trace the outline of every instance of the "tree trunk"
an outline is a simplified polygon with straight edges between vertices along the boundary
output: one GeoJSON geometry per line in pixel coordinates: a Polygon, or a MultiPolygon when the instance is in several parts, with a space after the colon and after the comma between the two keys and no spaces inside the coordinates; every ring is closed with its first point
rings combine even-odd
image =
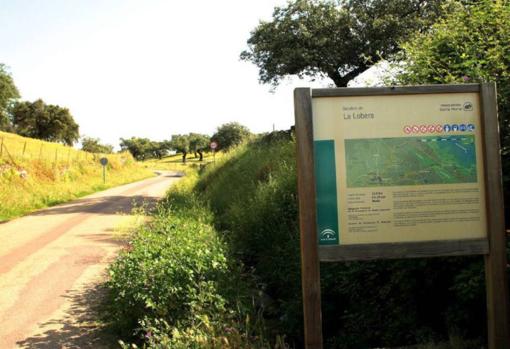
{"type": "Polygon", "coordinates": [[[327,74],[330,79],[334,82],[336,87],[347,87],[348,82],[366,70],[368,68],[365,66],[361,66],[346,74],[342,76],[338,71],[329,71],[327,74]]]}
{"type": "Polygon", "coordinates": [[[202,150],[198,150],[198,154],[200,155],[199,161],[203,161],[203,151],[202,150]]]}
{"type": "Polygon", "coordinates": [[[186,160],[187,152],[183,152],[182,158],[182,162],[185,163],[186,163],[186,160]]]}

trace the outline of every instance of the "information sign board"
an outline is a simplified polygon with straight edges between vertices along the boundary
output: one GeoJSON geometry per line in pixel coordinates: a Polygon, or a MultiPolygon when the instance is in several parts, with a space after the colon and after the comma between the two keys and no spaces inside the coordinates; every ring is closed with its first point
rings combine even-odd
{"type": "Polygon", "coordinates": [[[485,260],[489,349],[510,348],[507,263],[498,121],[495,84],[477,84],[376,88],[296,89],[294,95],[296,123],[298,184],[305,342],[305,349],[322,348],[322,325],[319,262],[468,255],[483,255],[485,260]]]}
{"type": "Polygon", "coordinates": [[[448,93],[372,96],[315,97],[312,102],[318,236],[320,245],[339,245],[391,242],[469,239],[486,237],[486,222],[480,105],[478,93],[448,93]]]}

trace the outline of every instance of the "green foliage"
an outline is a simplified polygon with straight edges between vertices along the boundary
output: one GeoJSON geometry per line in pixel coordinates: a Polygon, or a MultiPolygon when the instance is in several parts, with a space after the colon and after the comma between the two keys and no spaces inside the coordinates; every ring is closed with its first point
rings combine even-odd
{"type": "Polygon", "coordinates": [[[190,149],[191,151],[195,151],[204,150],[208,148],[210,140],[210,137],[206,135],[194,133],[190,133],[188,137],[189,137],[190,141],[190,149]]]}
{"type": "Polygon", "coordinates": [[[210,141],[210,137],[206,135],[194,133],[190,133],[189,135],[190,149],[191,151],[195,152],[195,158],[197,152],[200,156],[200,157],[199,161],[203,161],[203,152],[207,150],[209,146],[210,141]]]}
{"type": "Polygon", "coordinates": [[[0,63],[0,131],[12,131],[12,126],[9,114],[10,109],[14,100],[20,97],[19,93],[10,74],[7,69],[5,65],[0,63]]]}
{"type": "Polygon", "coordinates": [[[301,310],[299,260],[299,237],[298,233],[295,165],[294,155],[295,146],[287,134],[273,140],[268,136],[252,145],[244,146],[235,150],[218,164],[216,169],[206,171],[196,188],[209,203],[215,215],[215,223],[218,229],[225,231],[225,236],[233,253],[241,257],[247,266],[252,267],[258,280],[260,290],[266,295],[266,314],[275,332],[285,333],[294,338],[299,338],[302,319],[301,310]]]}
{"type": "Polygon", "coordinates": [[[182,162],[185,163],[187,155],[190,150],[190,137],[187,135],[172,135],[172,136],[171,140],[169,144],[171,149],[175,150],[177,153],[181,153],[182,155],[182,162]]]}
{"type": "Polygon", "coordinates": [[[504,179],[506,190],[505,197],[510,200],[509,184],[510,180],[510,25],[510,1],[501,1],[482,0],[465,4],[457,3],[448,16],[433,26],[429,32],[417,36],[404,45],[405,53],[405,70],[397,79],[399,83],[407,84],[485,82],[496,82],[498,91],[498,104],[500,123],[504,179]]]}
{"type": "Polygon", "coordinates": [[[338,86],[346,86],[349,81],[364,71],[383,57],[393,54],[399,50],[398,42],[407,38],[417,30],[425,30],[441,13],[441,0],[428,1],[416,0],[293,0],[285,6],[275,8],[272,21],[260,23],[252,32],[248,42],[248,50],[241,53],[241,59],[254,63],[259,69],[260,82],[277,85],[282,78],[288,75],[309,76],[327,76],[338,86]]]}
{"type": "Polygon", "coordinates": [[[172,135],[170,143],[170,147],[174,150],[181,153],[186,153],[190,151],[190,141],[189,136],[185,135],[181,135],[177,134],[178,135],[172,135]]]}
{"type": "Polygon", "coordinates": [[[169,142],[165,141],[161,142],[152,141],[147,138],[132,137],[128,139],[121,138],[120,146],[122,151],[128,151],[138,160],[144,160],[148,159],[155,158],[161,159],[167,153],[170,148],[169,142]]]}
{"type": "Polygon", "coordinates": [[[216,132],[210,139],[218,143],[218,150],[227,150],[231,148],[240,144],[251,136],[251,134],[248,128],[242,125],[237,122],[232,122],[221,125],[216,132]]]}
{"type": "Polygon", "coordinates": [[[107,182],[103,183],[101,166],[99,162],[99,156],[57,143],[52,143],[23,137],[10,133],[0,132],[4,151],[0,153],[0,222],[26,214],[35,210],[72,200],[91,193],[153,176],[153,172],[143,167],[133,159],[129,153],[107,154],[108,162],[107,182]]]}
{"type": "Polygon", "coordinates": [[[195,133],[190,133],[187,135],[172,135],[171,141],[169,143],[169,147],[177,152],[182,154],[182,159],[183,163],[186,162],[186,157],[189,152],[194,152],[196,158],[196,153],[199,153],[200,157],[199,161],[203,161],[203,152],[208,148],[209,142],[209,136],[201,134],[195,133]]]}
{"type": "Polygon", "coordinates": [[[79,139],[79,126],[74,120],[68,109],[57,105],[45,104],[40,98],[34,102],[27,101],[16,103],[12,109],[12,125],[16,133],[22,136],[44,140],[54,142],[59,142],[71,146],[79,139]]]}
{"type": "Polygon", "coordinates": [[[113,152],[113,146],[111,145],[106,144],[106,145],[101,144],[99,139],[97,138],[88,137],[84,137],[81,139],[82,149],[84,151],[86,151],[92,153],[96,153],[109,154],[113,152]]]}
{"type": "Polygon", "coordinates": [[[225,244],[211,225],[211,214],[191,189],[197,177],[190,171],[179,187],[174,187],[162,203],[150,224],[139,229],[131,242],[129,249],[123,252],[109,269],[110,278],[108,282],[111,298],[111,307],[107,311],[108,318],[129,336],[135,329],[145,346],[152,348],[230,348],[234,349],[269,348],[263,332],[263,324],[257,319],[252,303],[258,298],[253,292],[249,275],[243,275],[241,265],[229,254],[225,244]]]}
{"type": "MultiPolygon", "coordinates": [[[[175,187],[160,207],[159,212],[148,226],[140,229],[129,248],[112,267],[110,285],[112,292],[110,315],[126,329],[140,328],[145,344],[154,348],[269,348],[266,338],[277,338],[276,334],[285,332],[287,342],[296,348],[303,345],[300,274],[298,216],[296,184],[295,143],[291,133],[279,132],[270,134],[233,149],[212,166],[207,167],[196,184],[192,172],[181,186],[175,187]]],[[[343,349],[399,346],[419,344],[441,343],[443,348],[471,348],[483,341],[485,328],[485,308],[483,266],[481,257],[407,260],[324,264],[321,269],[325,347],[343,349]]]]}
{"type": "MultiPolygon", "coordinates": [[[[325,347],[342,349],[399,346],[443,341],[460,336],[483,338],[485,326],[485,307],[482,258],[442,258],[438,259],[339,263],[323,265],[321,269],[325,347]]],[[[215,214],[214,221],[218,229],[223,231],[231,252],[239,256],[246,265],[252,268],[260,289],[266,296],[266,321],[276,333],[287,333],[289,341],[299,347],[303,338],[301,306],[298,215],[296,186],[295,144],[287,133],[269,134],[255,143],[238,148],[219,162],[216,169],[207,169],[196,188],[208,202],[215,214]]]]}

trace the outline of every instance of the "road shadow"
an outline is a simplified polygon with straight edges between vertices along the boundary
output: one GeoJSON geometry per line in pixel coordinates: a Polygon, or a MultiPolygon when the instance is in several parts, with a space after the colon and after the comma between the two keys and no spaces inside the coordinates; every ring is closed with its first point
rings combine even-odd
{"type": "Polygon", "coordinates": [[[95,349],[118,348],[117,338],[108,328],[98,323],[97,320],[101,315],[100,309],[105,305],[107,291],[102,283],[88,287],[80,291],[70,291],[63,297],[67,298],[71,305],[62,317],[42,323],[40,327],[53,326],[57,329],[50,329],[40,334],[25,339],[16,343],[21,348],[53,349],[57,348],[84,349],[95,349]]]}
{"type": "MultiPolygon", "coordinates": [[[[153,210],[160,198],[156,197],[140,195],[130,195],[126,193],[128,195],[113,195],[97,197],[77,199],[65,204],[43,209],[28,215],[29,216],[42,216],[63,214],[82,213],[115,214],[119,213],[124,214],[130,214],[134,208],[138,208],[142,207],[147,210],[153,210]]],[[[184,172],[155,171],[157,178],[179,178],[184,176],[184,172]]],[[[127,192],[134,190],[130,189],[127,192]]]]}
{"type": "Polygon", "coordinates": [[[73,201],[72,204],[68,204],[46,209],[31,214],[28,216],[42,216],[66,214],[81,213],[91,213],[108,215],[113,214],[130,214],[134,208],[143,208],[144,210],[153,211],[157,203],[160,198],[140,195],[132,196],[118,196],[109,196],[94,198],[86,198],[73,201]]]}
{"type": "Polygon", "coordinates": [[[155,170],[154,173],[155,173],[159,176],[157,177],[175,178],[179,178],[185,176],[185,173],[181,171],[169,171],[159,170],[155,170]]]}

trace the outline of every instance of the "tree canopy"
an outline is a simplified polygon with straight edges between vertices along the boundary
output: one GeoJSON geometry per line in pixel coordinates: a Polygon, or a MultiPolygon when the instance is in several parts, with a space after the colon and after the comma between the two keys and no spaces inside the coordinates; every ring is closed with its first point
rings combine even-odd
{"type": "Polygon", "coordinates": [[[248,49],[241,53],[241,59],[255,64],[259,69],[259,78],[261,82],[277,85],[284,76],[293,75],[314,77],[325,76],[330,78],[336,86],[346,86],[350,80],[364,71],[383,57],[391,55],[400,50],[399,43],[414,33],[428,28],[442,13],[441,0],[313,0],[293,0],[283,7],[276,7],[271,22],[262,22],[252,31],[248,41],[248,49]]]}
{"type": "MultiPolygon", "coordinates": [[[[504,160],[509,156],[510,148],[510,25],[510,3],[506,1],[479,0],[475,2],[458,2],[449,15],[432,26],[431,31],[416,36],[404,45],[404,70],[397,78],[399,83],[408,84],[483,82],[493,81],[497,83],[500,120],[504,160]]],[[[509,164],[508,160],[503,163],[509,164]]]]}
{"type": "Polygon", "coordinates": [[[232,147],[240,144],[252,135],[248,128],[244,126],[237,122],[231,122],[222,125],[218,127],[217,132],[210,139],[218,143],[218,150],[227,150],[232,147]]]}
{"type": "Polygon", "coordinates": [[[0,63],[0,130],[8,131],[12,131],[12,126],[11,121],[9,117],[9,110],[12,106],[14,100],[20,97],[19,93],[10,74],[9,73],[5,65],[0,63]]]}
{"type": "Polygon", "coordinates": [[[97,138],[87,137],[83,137],[81,140],[82,146],[82,150],[93,153],[98,153],[109,154],[113,152],[113,146],[111,145],[105,144],[101,144],[99,139],[97,138]]]}
{"type": "Polygon", "coordinates": [[[161,142],[153,141],[147,138],[132,137],[129,139],[125,139],[121,138],[120,146],[122,151],[128,151],[132,154],[135,159],[140,160],[144,160],[152,158],[161,158],[167,153],[170,148],[168,142],[166,141],[161,142]]]}
{"type": "Polygon", "coordinates": [[[170,148],[178,153],[181,153],[183,162],[186,162],[187,154],[189,153],[190,149],[190,139],[188,135],[182,135],[178,134],[176,135],[172,135],[171,139],[169,143],[170,148]]]}
{"type": "Polygon", "coordinates": [[[22,136],[40,139],[48,141],[59,142],[69,145],[73,145],[79,138],[79,127],[68,109],[56,105],[46,104],[40,99],[33,102],[27,101],[16,103],[12,109],[12,125],[15,132],[22,136]]]}
{"type": "Polygon", "coordinates": [[[189,134],[190,150],[194,152],[195,152],[195,158],[197,152],[200,156],[199,161],[203,161],[203,151],[208,149],[210,142],[210,137],[206,135],[202,134],[195,133],[191,133],[189,134]]]}

